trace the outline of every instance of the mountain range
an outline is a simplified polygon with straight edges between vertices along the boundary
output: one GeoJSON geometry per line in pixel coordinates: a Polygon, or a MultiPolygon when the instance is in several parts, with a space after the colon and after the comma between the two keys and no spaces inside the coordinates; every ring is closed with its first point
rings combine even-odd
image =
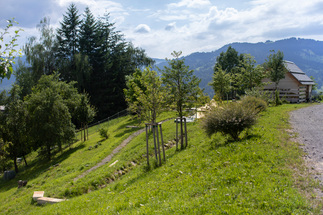
{"type": "MultiPolygon", "coordinates": [[[[214,93],[212,88],[207,84],[212,81],[213,72],[213,68],[216,62],[216,58],[221,52],[225,52],[230,45],[240,53],[250,54],[255,57],[257,64],[263,64],[272,50],[284,52],[284,59],[293,62],[309,76],[313,76],[318,85],[318,89],[323,90],[323,41],[318,41],[310,39],[290,38],[286,39],[275,41],[270,41],[255,43],[234,43],[228,44],[217,50],[210,52],[196,52],[184,57],[185,59],[185,64],[189,66],[189,68],[194,70],[195,75],[201,79],[200,87],[205,89],[205,92],[211,97],[213,97],[214,93]]],[[[10,89],[11,85],[15,80],[13,75],[10,80],[4,79],[0,85],[0,91],[6,89],[10,89]]],[[[166,60],[162,59],[155,59],[155,66],[162,69],[163,67],[168,65],[166,60]]]]}
{"type": "MultiPolygon", "coordinates": [[[[257,64],[263,64],[270,54],[270,50],[281,51],[284,53],[284,59],[293,62],[309,76],[313,76],[317,84],[319,89],[323,90],[323,41],[318,41],[310,39],[291,38],[275,41],[270,41],[255,43],[234,43],[228,44],[215,51],[209,52],[196,52],[184,57],[185,59],[185,64],[189,66],[189,68],[194,70],[195,75],[201,79],[200,87],[205,89],[205,91],[212,98],[214,94],[213,89],[207,84],[212,81],[213,72],[213,68],[216,62],[216,58],[221,52],[225,52],[229,46],[230,46],[240,53],[250,54],[255,57],[257,64]]],[[[158,59],[156,66],[162,69],[166,65],[167,67],[167,62],[158,59]]]]}

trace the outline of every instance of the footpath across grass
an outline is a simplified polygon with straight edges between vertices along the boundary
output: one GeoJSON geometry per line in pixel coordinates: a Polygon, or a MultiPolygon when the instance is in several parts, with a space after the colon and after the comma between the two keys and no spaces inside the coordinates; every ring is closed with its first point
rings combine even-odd
{"type": "MultiPolygon", "coordinates": [[[[108,163],[75,182],[74,177],[92,166],[102,158],[127,136],[128,132],[123,135],[113,133],[115,129],[109,129],[111,136],[120,139],[105,149],[98,149],[94,155],[88,147],[98,141],[95,131],[86,146],[80,148],[60,162],[60,166],[38,173],[28,186],[18,190],[14,184],[1,181],[0,196],[1,205],[0,211],[5,214],[319,214],[320,207],[312,190],[320,186],[306,174],[307,170],[302,159],[302,152],[299,148],[297,143],[290,141],[290,134],[285,131],[289,128],[288,117],[288,112],[306,105],[283,105],[278,107],[272,107],[263,113],[256,126],[248,131],[248,135],[242,133],[242,139],[237,142],[229,142],[222,135],[218,134],[209,139],[202,129],[199,122],[188,123],[189,146],[184,150],[176,152],[175,147],[166,150],[166,162],[160,167],[153,166],[147,171],[145,152],[145,133],[136,137],[108,163]],[[31,199],[32,193],[37,189],[49,190],[49,195],[55,197],[68,198],[69,200],[55,205],[37,206],[31,199]],[[75,161],[78,153],[88,155],[75,161]],[[112,162],[116,164],[109,167],[112,162]],[[59,172],[63,173],[58,177],[59,172]]],[[[164,142],[172,141],[175,136],[175,122],[171,120],[163,124],[164,142]]],[[[124,124],[129,124],[129,119],[125,119],[116,128],[124,128],[124,124]]],[[[30,168],[29,173],[34,174],[30,168]]],[[[155,157],[151,156],[151,162],[155,157]]]]}

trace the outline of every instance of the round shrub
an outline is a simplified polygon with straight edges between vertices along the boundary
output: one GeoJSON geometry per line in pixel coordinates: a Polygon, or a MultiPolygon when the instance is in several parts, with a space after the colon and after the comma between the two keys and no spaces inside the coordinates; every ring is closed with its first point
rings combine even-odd
{"type": "Polygon", "coordinates": [[[248,106],[255,109],[256,113],[258,113],[267,109],[267,102],[260,98],[259,98],[252,96],[245,96],[241,99],[241,103],[245,106],[248,106]]]}
{"type": "Polygon", "coordinates": [[[234,140],[238,140],[240,133],[244,130],[253,126],[256,122],[257,116],[256,118],[257,113],[255,108],[247,106],[241,103],[236,102],[234,103],[230,103],[213,109],[207,114],[203,120],[202,125],[203,128],[209,136],[215,133],[220,132],[225,135],[230,135],[234,140]]]}
{"type": "Polygon", "coordinates": [[[101,138],[106,139],[108,139],[109,135],[108,133],[108,129],[106,128],[100,128],[99,131],[99,135],[100,133],[101,138]]]}

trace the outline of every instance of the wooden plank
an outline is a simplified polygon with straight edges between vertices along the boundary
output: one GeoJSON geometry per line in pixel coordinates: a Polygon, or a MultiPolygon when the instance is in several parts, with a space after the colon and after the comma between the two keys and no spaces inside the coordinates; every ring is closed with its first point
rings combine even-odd
{"type": "Polygon", "coordinates": [[[40,198],[44,196],[44,191],[34,191],[33,198],[34,201],[36,201],[40,198]]]}
{"type": "Polygon", "coordinates": [[[42,197],[37,199],[38,204],[42,204],[41,205],[48,203],[51,204],[58,203],[66,200],[64,199],[51,198],[47,197],[42,197]]]}

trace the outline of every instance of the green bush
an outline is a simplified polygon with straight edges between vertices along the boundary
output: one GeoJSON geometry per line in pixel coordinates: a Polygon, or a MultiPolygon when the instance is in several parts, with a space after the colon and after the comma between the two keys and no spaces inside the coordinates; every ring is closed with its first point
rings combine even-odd
{"type": "Polygon", "coordinates": [[[100,128],[99,131],[99,135],[100,133],[101,138],[108,139],[109,138],[108,129],[106,128],[100,128]]]}
{"type": "Polygon", "coordinates": [[[266,91],[262,89],[258,89],[254,88],[250,90],[246,90],[246,93],[245,91],[246,96],[250,96],[262,99],[263,100],[268,104],[272,103],[273,101],[272,97],[272,93],[270,91],[266,91]]]}
{"type": "Polygon", "coordinates": [[[267,102],[260,98],[259,98],[252,96],[245,96],[241,99],[241,103],[245,106],[249,107],[253,107],[255,109],[256,113],[258,113],[267,109],[267,102]]]}
{"type": "Polygon", "coordinates": [[[237,102],[233,102],[235,103],[230,103],[213,109],[209,112],[203,120],[202,125],[203,128],[209,136],[215,133],[220,132],[225,135],[231,136],[234,140],[238,140],[240,133],[244,130],[253,126],[256,122],[257,116],[256,118],[257,113],[254,107],[250,106],[242,105],[244,104],[237,102]]]}

